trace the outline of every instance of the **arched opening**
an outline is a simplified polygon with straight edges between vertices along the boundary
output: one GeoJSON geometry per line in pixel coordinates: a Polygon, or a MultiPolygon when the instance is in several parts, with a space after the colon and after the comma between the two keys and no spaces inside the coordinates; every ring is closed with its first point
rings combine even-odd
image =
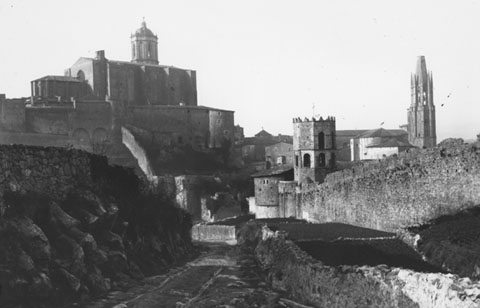
{"type": "Polygon", "coordinates": [[[310,154],[304,154],[303,159],[303,166],[306,167],[311,167],[311,161],[310,154]]]}
{"type": "Polygon", "coordinates": [[[325,149],[325,136],[323,132],[320,132],[318,135],[318,139],[319,149],[325,149]]]}
{"type": "Polygon", "coordinates": [[[325,155],[324,153],[320,153],[318,159],[319,165],[318,163],[319,167],[325,167],[325,155]]]}
{"type": "Polygon", "coordinates": [[[97,143],[102,143],[106,141],[107,139],[107,130],[104,128],[96,128],[93,132],[93,141],[97,143]]]}
{"type": "Polygon", "coordinates": [[[82,143],[86,143],[90,141],[90,136],[87,130],[83,128],[77,128],[77,129],[73,131],[73,138],[79,142],[82,143]]]}
{"type": "Polygon", "coordinates": [[[81,70],[80,69],[77,73],[77,79],[83,81],[85,80],[85,73],[81,70]]]}

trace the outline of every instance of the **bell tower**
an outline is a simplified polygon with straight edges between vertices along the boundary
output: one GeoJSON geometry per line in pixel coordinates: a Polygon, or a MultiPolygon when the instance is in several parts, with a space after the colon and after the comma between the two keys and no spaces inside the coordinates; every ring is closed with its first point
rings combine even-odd
{"type": "Polygon", "coordinates": [[[335,142],[336,134],[336,123],[335,118],[330,116],[325,119],[321,117],[318,119],[313,118],[309,119],[293,118],[293,128],[294,132],[293,139],[294,165],[294,178],[297,183],[320,182],[321,184],[324,180],[326,175],[336,169],[336,160],[335,156],[336,146],[335,142]]]}
{"type": "Polygon", "coordinates": [[[422,148],[428,148],[436,146],[436,130],[435,107],[433,101],[433,80],[432,73],[427,71],[425,57],[423,56],[418,56],[417,63],[416,72],[411,75],[411,104],[408,110],[408,134],[409,142],[413,145],[422,148]]]}
{"type": "Polygon", "coordinates": [[[143,20],[141,26],[135,33],[131,35],[132,55],[132,62],[138,63],[153,64],[158,65],[158,48],[157,50],[158,41],[157,36],[153,34],[151,30],[147,28],[145,20],[143,20]]]}

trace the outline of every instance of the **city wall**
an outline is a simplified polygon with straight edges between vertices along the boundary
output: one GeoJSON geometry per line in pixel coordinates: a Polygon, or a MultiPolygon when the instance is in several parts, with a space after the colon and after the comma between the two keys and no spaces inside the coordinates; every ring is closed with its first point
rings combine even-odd
{"type": "Polygon", "coordinates": [[[73,150],[68,150],[64,148],[26,146],[20,145],[0,145],[0,195],[5,191],[24,192],[35,192],[48,195],[58,199],[63,199],[73,189],[78,189],[78,187],[90,187],[93,182],[94,165],[107,165],[106,158],[93,155],[83,151],[73,150]]]}
{"type": "Polygon", "coordinates": [[[239,242],[247,246],[253,244],[255,249],[255,257],[267,274],[267,280],[275,289],[285,291],[291,298],[308,305],[319,307],[394,307],[402,308],[413,307],[431,308],[438,307],[478,307],[480,291],[479,284],[471,281],[467,278],[459,278],[455,275],[436,273],[421,273],[406,269],[384,266],[327,266],[307,254],[291,241],[285,239],[285,234],[273,232],[264,226],[260,232],[253,232],[254,228],[247,234],[240,232],[239,242]],[[257,239],[251,239],[254,233],[257,239]]]}
{"type": "Polygon", "coordinates": [[[480,204],[480,150],[474,145],[466,145],[460,140],[452,140],[429,150],[413,150],[407,153],[376,162],[366,163],[328,175],[323,184],[303,184],[299,193],[299,205],[297,216],[311,221],[322,222],[336,221],[369,228],[395,232],[404,227],[423,224],[430,220],[440,216],[454,214],[462,210],[480,204]]]}

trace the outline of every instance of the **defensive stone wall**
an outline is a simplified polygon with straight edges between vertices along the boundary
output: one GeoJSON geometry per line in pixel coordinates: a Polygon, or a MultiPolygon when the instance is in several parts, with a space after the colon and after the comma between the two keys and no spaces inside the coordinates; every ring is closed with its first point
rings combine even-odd
{"type": "Polygon", "coordinates": [[[0,94],[0,129],[7,131],[25,131],[25,104],[24,99],[6,99],[5,94],[0,94]]]}
{"type": "Polygon", "coordinates": [[[246,237],[238,240],[243,244],[255,243],[255,257],[267,273],[269,283],[276,289],[284,291],[294,299],[303,303],[317,307],[419,307],[423,308],[444,307],[477,307],[480,303],[480,284],[471,282],[468,278],[461,279],[454,275],[434,273],[422,273],[399,268],[392,268],[382,265],[373,267],[365,266],[327,266],[309,256],[291,241],[285,239],[285,234],[274,232],[265,227],[259,232],[253,232],[251,228],[247,226],[250,230],[246,237]],[[253,233],[257,235],[257,239],[252,241],[253,233]]]}
{"type": "Polygon", "coordinates": [[[0,145],[0,285],[2,289],[0,307],[63,307],[65,303],[85,300],[92,296],[102,295],[114,288],[124,287],[132,280],[164,271],[166,265],[191,253],[190,216],[161,195],[146,193],[144,185],[132,171],[116,166],[109,166],[105,157],[98,156],[82,151],[63,148],[0,145]]]}
{"type": "Polygon", "coordinates": [[[57,199],[61,199],[65,197],[67,193],[75,187],[90,187],[92,184],[92,174],[95,164],[102,163],[106,165],[106,158],[93,155],[83,151],[73,150],[69,150],[64,148],[46,147],[38,147],[18,145],[0,145],[0,195],[5,191],[26,192],[26,191],[47,194],[57,199]]]}
{"type": "Polygon", "coordinates": [[[327,175],[323,184],[303,184],[299,194],[300,217],[311,221],[324,222],[336,221],[386,231],[395,231],[408,226],[423,224],[432,219],[445,215],[450,215],[465,209],[480,204],[480,149],[475,145],[463,144],[462,140],[451,140],[429,150],[413,150],[408,153],[376,162],[363,163],[355,167],[327,175]]]}

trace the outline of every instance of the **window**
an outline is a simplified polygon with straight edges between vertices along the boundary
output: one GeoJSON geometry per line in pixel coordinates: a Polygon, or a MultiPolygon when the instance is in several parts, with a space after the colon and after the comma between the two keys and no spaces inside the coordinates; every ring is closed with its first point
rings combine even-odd
{"type": "Polygon", "coordinates": [[[324,153],[320,153],[318,159],[318,163],[319,167],[325,167],[325,155],[324,153]]]}
{"type": "Polygon", "coordinates": [[[318,139],[319,149],[325,149],[325,136],[323,132],[320,132],[318,135],[318,139]]]}
{"type": "Polygon", "coordinates": [[[303,159],[303,166],[306,167],[311,167],[310,155],[308,154],[304,154],[303,159]]]}
{"type": "Polygon", "coordinates": [[[299,159],[298,155],[295,155],[295,166],[298,167],[299,165],[299,159]]]}

